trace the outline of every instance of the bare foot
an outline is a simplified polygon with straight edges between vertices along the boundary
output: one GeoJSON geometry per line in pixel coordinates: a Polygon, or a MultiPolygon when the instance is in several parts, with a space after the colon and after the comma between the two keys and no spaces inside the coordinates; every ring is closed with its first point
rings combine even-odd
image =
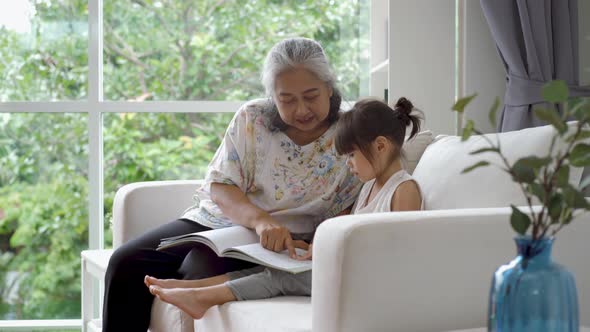
{"type": "Polygon", "coordinates": [[[146,275],[144,278],[144,283],[148,288],[152,285],[156,285],[162,288],[197,288],[203,286],[200,280],[191,280],[169,279],[160,279],[146,275]]]}
{"type": "Polygon", "coordinates": [[[199,319],[203,317],[205,313],[212,305],[201,299],[201,293],[199,289],[191,288],[190,289],[184,288],[163,288],[156,285],[149,286],[150,293],[156,296],[163,301],[176,306],[188,314],[194,319],[199,319]]]}

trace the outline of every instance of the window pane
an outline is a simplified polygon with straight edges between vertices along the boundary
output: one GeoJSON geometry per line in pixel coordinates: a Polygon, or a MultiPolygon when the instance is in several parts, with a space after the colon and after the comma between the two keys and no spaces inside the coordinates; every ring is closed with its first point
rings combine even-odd
{"type": "Polygon", "coordinates": [[[87,114],[14,113],[0,115],[0,294],[0,319],[80,319],[80,251],[88,248],[88,183],[87,179],[88,161],[87,114]]]}
{"type": "Polygon", "coordinates": [[[362,93],[366,93],[366,79],[359,73],[368,73],[368,9],[368,0],[320,0],[228,1],[206,0],[196,1],[168,0],[128,1],[104,1],[104,62],[104,84],[105,98],[111,100],[241,100],[264,96],[259,80],[260,70],[266,53],[274,43],[288,36],[305,36],[321,41],[338,75],[345,99],[355,99],[362,93]]]}
{"type": "Polygon", "coordinates": [[[104,169],[105,247],[110,248],[112,244],[111,220],[113,200],[117,189],[126,184],[141,181],[192,179],[204,178],[207,167],[222,139],[226,128],[233,116],[231,113],[108,113],[103,116],[104,130],[104,169]]]}
{"type": "Polygon", "coordinates": [[[87,59],[88,45],[87,0],[42,0],[11,0],[9,5],[3,5],[0,14],[0,80],[0,101],[48,101],[85,99],[87,92],[87,59]]]}

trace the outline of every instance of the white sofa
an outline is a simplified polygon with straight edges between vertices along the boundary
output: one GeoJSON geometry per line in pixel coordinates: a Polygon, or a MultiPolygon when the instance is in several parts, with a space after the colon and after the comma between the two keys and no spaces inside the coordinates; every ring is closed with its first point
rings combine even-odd
{"type": "MultiPolygon", "coordinates": [[[[483,158],[490,160],[493,155],[469,156],[468,152],[485,145],[481,137],[473,137],[463,144],[457,136],[439,136],[424,152],[414,172],[424,194],[427,211],[386,213],[333,218],[324,222],[317,231],[314,249],[313,274],[313,298],[297,297],[282,297],[266,300],[235,302],[211,308],[202,320],[194,321],[181,311],[160,301],[154,301],[150,331],[312,331],[445,331],[486,327],[487,302],[492,273],[499,266],[515,257],[514,233],[509,226],[510,204],[524,205],[524,200],[517,187],[506,174],[494,167],[481,168],[469,174],[460,175],[462,169],[483,158]]],[[[150,228],[175,218],[191,203],[191,197],[198,181],[162,181],[130,184],[121,188],[116,195],[114,206],[114,243],[115,247],[150,228]]],[[[581,324],[590,327],[590,264],[587,257],[590,247],[590,215],[580,215],[557,235],[554,250],[554,259],[574,272],[578,289],[581,324]]],[[[541,127],[500,134],[502,145],[510,160],[535,152],[539,154],[546,150],[553,130],[549,127],[541,127]]],[[[580,182],[581,170],[571,171],[571,182],[580,182]]]]}

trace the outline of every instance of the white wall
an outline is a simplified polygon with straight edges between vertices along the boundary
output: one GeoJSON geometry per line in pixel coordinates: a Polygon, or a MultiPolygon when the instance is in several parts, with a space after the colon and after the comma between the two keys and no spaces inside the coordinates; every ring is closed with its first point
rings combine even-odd
{"type": "MultiPolygon", "coordinates": [[[[495,132],[489,121],[488,112],[496,96],[503,102],[506,84],[505,77],[505,69],[500,57],[481,8],[480,1],[466,0],[463,3],[463,38],[464,42],[463,57],[463,80],[460,95],[465,96],[477,93],[479,94],[466,109],[464,117],[475,121],[476,128],[486,132],[495,132]]],[[[497,116],[502,112],[499,108],[497,116]]]]}
{"type": "Polygon", "coordinates": [[[388,84],[388,68],[387,64],[388,56],[389,34],[388,15],[389,5],[387,0],[371,0],[370,17],[371,21],[370,26],[370,68],[369,93],[372,97],[376,97],[381,99],[385,99],[384,92],[388,84]]]}
{"type": "MultiPolygon", "coordinates": [[[[455,95],[466,96],[477,92],[478,96],[466,110],[465,117],[474,120],[477,128],[485,132],[496,132],[489,122],[488,112],[496,96],[502,101],[505,93],[505,71],[479,2],[475,0],[458,0],[461,7],[460,17],[456,18],[455,0],[389,0],[389,75],[388,82],[390,103],[394,103],[402,95],[413,101],[415,105],[425,113],[426,122],[425,127],[437,134],[456,134],[456,114],[450,111],[455,99],[455,95]],[[457,77],[455,60],[457,43],[454,36],[458,18],[461,24],[460,39],[461,51],[458,72],[461,77],[457,77]]],[[[373,65],[384,58],[383,49],[375,50],[378,54],[373,65]]],[[[383,22],[378,22],[376,29],[382,29],[383,22]]],[[[382,10],[382,5],[377,10],[382,10]]],[[[589,0],[585,4],[590,5],[589,0]]]]}
{"type": "Polygon", "coordinates": [[[582,85],[590,85],[590,0],[578,0],[579,26],[579,37],[580,81],[582,85]]]}
{"type": "Polygon", "coordinates": [[[413,101],[416,107],[424,111],[426,119],[425,126],[436,134],[454,134],[455,128],[455,116],[450,110],[454,102],[455,67],[454,63],[455,55],[455,0],[389,0],[389,22],[390,26],[389,51],[389,101],[393,104],[400,96],[404,96],[413,101]]]}

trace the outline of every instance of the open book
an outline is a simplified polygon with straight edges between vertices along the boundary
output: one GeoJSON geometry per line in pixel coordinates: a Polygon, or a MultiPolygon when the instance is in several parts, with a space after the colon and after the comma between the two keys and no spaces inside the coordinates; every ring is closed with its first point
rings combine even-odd
{"type": "MultiPolygon", "coordinates": [[[[259,237],[255,232],[242,226],[232,226],[234,227],[223,228],[171,237],[162,239],[157,249],[160,250],[192,242],[203,243],[212,249],[218,256],[238,259],[293,273],[298,273],[311,270],[312,266],[312,260],[301,261],[290,258],[287,249],[279,253],[263,248],[259,242],[259,237]]],[[[306,251],[296,247],[296,251],[298,255],[303,255],[306,251]]]]}

